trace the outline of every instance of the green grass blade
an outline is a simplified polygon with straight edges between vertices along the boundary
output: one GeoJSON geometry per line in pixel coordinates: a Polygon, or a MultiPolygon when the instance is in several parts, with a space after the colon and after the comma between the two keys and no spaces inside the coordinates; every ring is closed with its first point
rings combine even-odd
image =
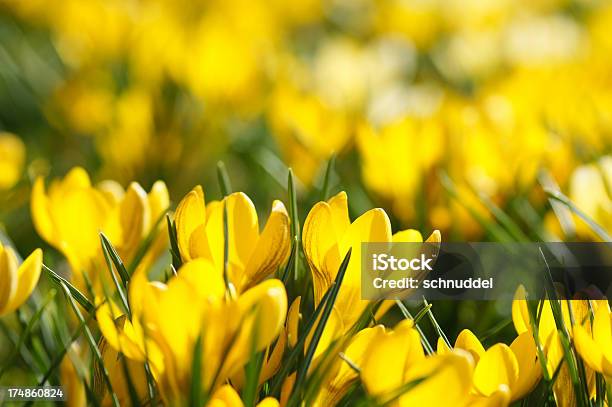
{"type": "Polygon", "coordinates": [[[68,351],[72,343],[80,337],[85,326],[94,319],[95,313],[95,312],[89,314],[87,318],[84,322],[80,322],[77,328],[71,337],[67,345],[63,346],[61,350],[55,357],[50,364],[49,368],[47,369],[42,378],[38,383],[38,386],[42,386],[45,385],[53,373],[59,366],[64,357],[68,351]]]}
{"type": "Polygon", "coordinates": [[[199,335],[194,346],[191,369],[192,373],[189,396],[189,406],[198,406],[203,405],[202,398],[202,382],[201,378],[202,370],[202,337],[199,335]]]}
{"type": "Polygon", "coordinates": [[[182,265],[182,261],[178,244],[176,225],[171,219],[169,214],[166,214],[167,227],[170,244],[170,251],[172,258],[172,264],[175,270],[178,270],[182,265]]]}
{"type": "Polygon", "coordinates": [[[105,257],[111,259],[122,281],[124,288],[127,288],[130,279],[130,275],[127,270],[123,262],[118,253],[108,238],[104,234],[103,232],[100,232],[100,236],[103,250],[105,251],[105,257]]]}
{"type": "Polygon", "coordinates": [[[321,301],[308,321],[299,336],[295,346],[281,365],[280,372],[276,375],[271,387],[271,394],[278,396],[283,382],[293,366],[293,364],[301,354],[306,340],[324,308],[332,292],[329,288],[322,298],[321,301]]]}
{"type": "Polygon", "coordinates": [[[230,179],[225,165],[222,161],[218,161],[217,166],[217,176],[220,189],[223,196],[227,196],[232,193],[232,189],[230,179]]]}
{"type": "Polygon", "coordinates": [[[476,209],[466,204],[464,200],[460,198],[459,194],[455,185],[451,178],[443,171],[439,172],[439,177],[441,184],[446,190],[452,198],[456,200],[460,205],[464,207],[475,220],[490,234],[495,241],[504,242],[510,242],[514,240],[510,234],[496,223],[488,221],[481,216],[476,209]]]}
{"type": "Polygon", "coordinates": [[[297,241],[297,237],[294,236],[291,249],[290,256],[285,267],[282,275],[281,280],[285,286],[287,286],[291,272],[294,268],[294,264],[298,255],[299,246],[299,242],[297,241]]]}
{"type": "MultiPolygon", "coordinates": [[[[332,286],[330,287],[331,293],[325,304],[321,317],[321,319],[314,330],[313,337],[308,346],[303,364],[298,368],[294,389],[299,389],[304,381],[309,368],[312,362],[316,348],[319,342],[326,324],[330,316],[336,299],[349,263],[352,251],[353,248],[349,249],[340,266],[335,280],[332,286]]],[[[299,392],[294,392],[293,398],[299,392]]]]}
{"type": "Polygon", "coordinates": [[[565,195],[561,191],[550,188],[545,187],[544,190],[551,198],[564,204],[575,214],[583,220],[603,241],[608,242],[612,242],[612,237],[596,222],[584,212],[580,209],[565,195]]]}
{"type": "MultiPolygon", "coordinates": [[[[257,352],[256,348],[257,340],[259,335],[258,328],[261,324],[257,323],[255,325],[255,329],[252,336],[250,353],[251,355],[245,369],[245,384],[242,393],[243,404],[247,407],[255,406],[257,394],[257,390],[259,386],[259,379],[263,365],[265,352],[257,352]]],[[[257,317],[259,317],[260,313],[256,313],[257,317]]]]}
{"type": "Polygon", "coordinates": [[[332,175],[335,163],[335,155],[332,155],[328,161],[324,178],[322,186],[321,195],[321,200],[325,201],[328,199],[329,195],[331,180],[332,175]]]}
{"type": "Polygon", "coordinates": [[[530,241],[529,237],[524,233],[516,222],[505,212],[498,206],[487,196],[482,192],[477,194],[483,204],[495,218],[499,223],[516,241],[521,242],[526,242],[530,241]]]}
{"type": "MultiPolygon", "coordinates": [[[[130,320],[131,320],[131,314],[129,305],[128,300],[126,294],[120,284],[113,270],[113,265],[111,264],[110,253],[107,246],[104,243],[105,239],[104,235],[100,232],[104,257],[110,274],[116,290],[118,294],[123,307],[130,320]]],[[[124,287],[127,288],[127,281],[124,281],[124,287]]]]}
{"type": "MultiPolygon", "coordinates": [[[[296,254],[299,254],[299,249],[301,240],[300,231],[300,225],[297,204],[297,195],[292,168],[289,168],[288,173],[288,182],[287,186],[289,202],[289,207],[290,223],[291,233],[297,245],[296,254]]],[[[296,257],[293,264],[294,278],[297,281],[299,274],[299,264],[298,257],[296,257]]]]}
{"type": "Polygon", "coordinates": [[[43,268],[48,276],[54,284],[61,288],[62,288],[62,284],[66,286],[70,292],[72,297],[90,314],[94,312],[95,308],[91,302],[75,287],[67,280],[45,265],[43,264],[43,268]]]}
{"type": "Polygon", "coordinates": [[[447,346],[452,349],[453,347],[450,342],[448,338],[444,332],[442,328],[437,321],[432,311],[431,312],[431,307],[428,307],[430,305],[425,298],[423,298],[423,302],[426,308],[427,306],[426,312],[431,322],[439,336],[443,339],[447,346]]]}
{"type": "MultiPolygon", "coordinates": [[[[420,335],[421,342],[425,350],[428,355],[435,353],[428,339],[416,321],[415,323],[415,327],[420,335]]],[[[414,318],[403,302],[399,300],[396,300],[396,303],[400,309],[404,317],[405,318],[414,320],[414,318]]]]}
{"type": "Polygon", "coordinates": [[[54,299],[57,292],[55,289],[51,289],[44,298],[42,303],[29,320],[25,328],[21,334],[15,346],[14,351],[10,353],[6,362],[5,362],[0,370],[0,379],[3,375],[13,362],[19,353],[21,348],[30,334],[32,330],[42,315],[48,304],[54,299]]]}
{"type": "Polygon", "coordinates": [[[232,284],[229,278],[229,224],[227,208],[227,203],[223,200],[223,225],[224,247],[223,277],[226,289],[226,291],[231,298],[233,295],[234,290],[232,288],[232,284]]]}
{"type": "Polygon", "coordinates": [[[99,364],[107,390],[109,391],[114,406],[119,407],[119,404],[117,396],[114,391],[106,368],[103,362],[103,358],[94,338],[82,314],[70,292],[70,291],[66,285],[62,283],[62,287],[67,298],[73,310],[79,321],[83,326],[86,339],[94,356],[95,360],[99,364]]]}

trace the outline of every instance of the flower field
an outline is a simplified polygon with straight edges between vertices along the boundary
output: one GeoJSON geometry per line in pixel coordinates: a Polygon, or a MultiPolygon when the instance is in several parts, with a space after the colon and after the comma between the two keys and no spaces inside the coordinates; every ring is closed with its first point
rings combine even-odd
{"type": "MultiPolygon", "coordinates": [[[[579,290],[564,297],[542,252],[550,280],[541,294],[518,285],[499,300],[435,299],[407,290],[400,296],[363,299],[366,243],[440,249],[447,242],[484,242],[502,245],[536,243],[600,245],[612,239],[612,3],[602,0],[302,0],[290,3],[277,0],[86,0],[0,0],[0,405],[137,406],[526,406],[612,406],[612,337],[611,288],[579,290]],[[51,388],[62,391],[61,401],[48,395],[51,388]],[[22,393],[25,388],[47,389],[47,393],[22,393]]],[[[612,259],[603,256],[608,265],[597,272],[611,281],[612,259]]]]}

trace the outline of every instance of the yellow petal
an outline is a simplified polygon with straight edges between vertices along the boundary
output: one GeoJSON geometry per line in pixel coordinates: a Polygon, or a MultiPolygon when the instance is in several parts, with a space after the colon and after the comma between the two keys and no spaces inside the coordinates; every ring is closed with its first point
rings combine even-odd
{"type": "MultiPolygon", "coordinates": [[[[327,269],[325,265],[325,260],[334,245],[337,244],[337,238],[334,232],[334,228],[330,206],[325,202],[319,202],[313,206],[308,215],[304,224],[302,236],[302,243],[304,251],[312,273],[315,304],[318,304],[321,299],[333,280],[332,271],[327,269]]],[[[338,253],[336,249],[336,256],[334,267],[338,266],[340,261],[338,253]]]]}
{"type": "Polygon", "coordinates": [[[236,391],[229,385],[223,385],[215,392],[209,402],[208,406],[215,407],[243,407],[244,405],[240,397],[236,391]]]}
{"type": "Polygon", "coordinates": [[[575,325],[573,331],[574,341],[577,351],[589,368],[602,373],[604,356],[602,350],[589,334],[587,332],[583,326],[575,325]]]}
{"type": "Polygon", "coordinates": [[[423,240],[421,233],[419,231],[412,229],[408,229],[403,231],[397,232],[392,236],[392,242],[422,242],[423,240]]]}
{"type": "Polygon", "coordinates": [[[444,355],[436,355],[428,357],[413,366],[404,382],[409,383],[418,379],[425,379],[402,396],[399,401],[399,406],[436,406],[463,405],[467,399],[472,382],[472,360],[468,353],[457,351],[444,355]]]}
{"type": "Polygon", "coordinates": [[[541,365],[537,358],[537,351],[535,342],[530,332],[524,332],[517,337],[512,343],[510,347],[514,354],[518,363],[519,371],[518,379],[512,388],[512,400],[514,401],[522,398],[534,388],[541,376],[541,365]]]}
{"type": "Polygon", "coordinates": [[[438,337],[437,344],[436,353],[439,354],[446,354],[452,352],[452,350],[446,343],[442,337],[438,337]]]}
{"type": "Polygon", "coordinates": [[[177,233],[177,240],[181,257],[186,261],[191,260],[190,242],[191,236],[195,229],[206,222],[206,213],[204,197],[204,193],[202,187],[198,185],[183,198],[177,207],[175,214],[175,218],[177,233]]]}
{"type": "Polygon", "coordinates": [[[82,380],[77,371],[73,363],[73,360],[78,360],[79,356],[79,348],[77,342],[73,342],[70,346],[66,354],[63,358],[59,368],[60,374],[60,382],[64,389],[71,396],[66,399],[66,405],[69,407],[81,407],[87,405],[85,387],[82,380]]]}
{"type": "Polygon", "coordinates": [[[434,230],[430,236],[426,239],[426,242],[431,243],[440,243],[441,241],[441,234],[439,230],[434,230]]]}
{"type": "MultiPolygon", "coordinates": [[[[256,340],[256,349],[261,350],[270,344],[279,334],[284,325],[287,311],[287,298],[285,288],[281,281],[276,279],[271,279],[261,283],[246,292],[238,298],[238,304],[242,315],[246,316],[251,314],[258,325],[256,330],[258,334],[256,340]]],[[[250,333],[254,333],[252,329],[250,333]]]]}
{"type": "Polygon", "coordinates": [[[279,405],[279,401],[272,397],[266,397],[257,404],[257,407],[278,407],[279,405]]]}
{"type": "MultiPolygon", "coordinates": [[[[223,201],[212,201],[206,205],[206,224],[203,230],[198,230],[198,233],[204,233],[197,238],[198,241],[207,242],[209,255],[216,267],[222,268],[224,263],[224,235],[223,230],[224,226],[223,221],[223,211],[224,205],[223,201]]],[[[196,246],[192,239],[192,247],[196,246]]],[[[235,255],[230,254],[230,258],[235,255]]]]}
{"type": "Polygon", "coordinates": [[[4,190],[9,189],[15,185],[20,179],[22,172],[26,154],[26,149],[24,144],[20,138],[11,133],[0,131],[0,190],[4,190]]]}
{"type": "Polygon", "coordinates": [[[288,342],[291,347],[295,347],[297,343],[298,337],[298,328],[301,317],[300,310],[301,297],[297,297],[293,302],[290,307],[287,316],[286,327],[288,334],[288,342]]]}
{"type": "Polygon", "coordinates": [[[332,221],[333,226],[335,231],[335,235],[342,236],[351,223],[350,220],[348,210],[348,200],[346,192],[342,191],[336,195],[330,198],[327,202],[329,205],[331,211],[332,221]]]}
{"type": "Polygon", "coordinates": [[[278,267],[285,262],[291,249],[291,244],[289,224],[289,217],[284,205],[281,201],[274,201],[270,216],[258,240],[252,255],[251,255],[246,268],[246,276],[248,279],[247,285],[251,285],[260,281],[271,273],[275,272],[278,267]]]}
{"type": "Polygon", "coordinates": [[[0,246],[0,316],[8,313],[7,309],[15,295],[17,288],[18,279],[17,268],[17,260],[13,250],[9,247],[4,247],[0,246]]]}
{"type": "Polygon", "coordinates": [[[474,371],[474,387],[483,395],[488,396],[497,391],[500,385],[505,385],[512,389],[518,377],[519,371],[518,363],[514,354],[508,346],[502,343],[498,343],[489,348],[480,358],[474,371]]]}
{"type": "Polygon", "coordinates": [[[599,347],[603,352],[604,356],[608,361],[612,361],[612,326],[610,310],[607,306],[600,306],[595,313],[593,321],[593,338],[599,347]]]}
{"type": "Polygon", "coordinates": [[[150,228],[151,220],[151,215],[146,192],[138,183],[131,183],[127,190],[123,200],[120,206],[120,221],[122,232],[122,243],[120,246],[123,257],[129,260],[150,228]]]}
{"type": "Polygon", "coordinates": [[[72,189],[87,188],[91,187],[91,182],[89,176],[86,171],[81,167],[74,167],[69,171],[61,182],[62,188],[68,189],[72,189]]]}
{"type": "Polygon", "coordinates": [[[111,180],[103,180],[96,185],[96,189],[101,192],[108,201],[112,206],[117,205],[122,201],[125,195],[125,192],[122,186],[117,181],[111,180]]]}
{"type": "Polygon", "coordinates": [[[405,374],[412,364],[418,364],[424,357],[419,334],[414,328],[411,320],[403,320],[392,332],[385,332],[377,331],[371,341],[372,345],[368,348],[363,361],[361,376],[368,393],[377,396],[398,389],[404,382],[405,374]]]}
{"type": "Polygon", "coordinates": [[[264,281],[242,294],[236,301],[235,320],[239,325],[235,340],[223,363],[223,373],[219,376],[233,376],[248,360],[252,351],[259,351],[265,349],[282,332],[287,310],[287,300],[284,286],[280,280],[273,279],[264,281]]]}
{"type": "Polygon", "coordinates": [[[295,372],[286,377],[281,387],[281,391],[280,404],[282,407],[286,406],[291,395],[293,390],[297,375],[297,372],[295,372]]]}
{"type": "Polygon", "coordinates": [[[266,352],[264,363],[261,371],[259,380],[259,384],[262,384],[273,376],[277,372],[280,367],[284,353],[287,341],[287,336],[285,332],[282,332],[279,337],[270,355],[266,352]]]}
{"type": "Polygon", "coordinates": [[[166,184],[162,181],[156,181],[153,185],[148,195],[148,198],[151,216],[151,222],[154,222],[167,210],[170,205],[169,193],[166,184]]]}
{"type": "Polygon", "coordinates": [[[470,398],[469,407],[504,407],[509,405],[511,400],[511,393],[509,388],[505,385],[500,385],[497,391],[489,396],[473,395],[470,398]]]}
{"type": "Polygon", "coordinates": [[[31,195],[31,212],[33,223],[37,232],[43,239],[51,244],[55,244],[55,240],[56,230],[49,212],[49,205],[48,198],[45,191],[44,180],[42,177],[38,177],[34,183],[31,195]]]}
{"type": "Polygon", "coordinates": [[[512,303],[512,318],[515,329],[518,334],[531,330],[529,314],[527,306],[526,297],[526,291],[524,286],[520,285],[515,292],[514,299],[512,303]]]}
{"type": "Polygon", "coordinates": [[[110,300],[105,301],[101,298],[97,298],[96,303],[98,307],[96,311],[96,320],[98,323],[98,327],[110,346],[117,350],[120,350],[120,341],[119,336],[120,334],[115,323],[115,320],[124,314],[115,303],[110,300]]]}
{"type": "MultiPolygon", "coordinates": [[[[368,305],[367,301],[361,301],[361,246],[362,242],[389,242],[391,239],[391,228],[390,221],[386,213],[381,209],[372,209],[359,217],[349,226],[340,242],[339,249],[342,256],[346,254],[351,247],[352,252],[345,276],[336,301],[336,307],[342,315],[345,327],[351,326],[359,318],[364,308],[368,305]]],[[[338,271],[337,269],[332,272],[332,278],[336,277],[338,271]]]]}
{"type": "Polygon", "coordinates": [[[258,216],[254,205],[247,195],[241,192],[229,194],[224,200],[227,207],[229,242],[229,255],[233,262],[244,267],[247,263],[254,248],[254,244],[257,240],[259,235],[258,216]]]}
{"type": "Polygon", "coordinates": [[[42,249],[37,249],[29,255],[19,267],[17,271],[17,287],[11,302],[6,307],[5,312],[12,312],[24,303],[37,285],[40,276],[42,265],[42,249]]]}
{"type": "Polygon", "coordinates": [[[462,349],[469,352],[472,356],[477,364],[479,360],[483,353],[486,353],[484,348],[476,336],[468,329],[463,329],[460,333],[457,338],[455,344],[455,348],[462,349]]]}
{"type": "MultiPolygon", "coordinates": [[[[377,325],[377,326],[361,330],[353,337],[343,353],[346,359],[347,359],[359,367],[362,365],[369,347],[373,344],[376,338],[383,334],[385,330],[382,325],[377,325]]],[[[335,388],[344,388],[345,385],[358,377],[354,369],[345,361],[343,361],[333,381],[332,386],[335,388]]]]}
{"type": "Polygon", "coordinates": [[[222,274],[222,270],[216,269],[212,263],[208,260],[203,258],[199,258],[185,263],[178,271],[176,278],[183,280],[192,288],[197,296],[197,300],[201,301],[220,300],[224,298],[226,289],[222,274]]]}

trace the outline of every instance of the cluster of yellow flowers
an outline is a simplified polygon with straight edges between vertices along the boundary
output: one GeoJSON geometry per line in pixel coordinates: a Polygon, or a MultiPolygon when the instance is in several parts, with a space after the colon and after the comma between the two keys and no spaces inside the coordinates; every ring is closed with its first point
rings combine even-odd
{"type": "Polygon", "coordinates": [[[434,182],[441,168],[459,184],[465,200],[479,206],[471,188],[500,204],[535,183],[538,169],[546,167],[560,184],[566,186],[574,168],[610,151],[612,96],[609,76],[612,45],[607,28],[612,21],[612,6],[606,1],[575,0],[501,1],[417,0],[301,1],[290,4],[276,0],[183,2],[167,1],[67,0],[58,5],[42,1],[1,0],[1,4],[18,17],[49,30],[68,73],[52,97],[46,112],[52,123],[76,133],[96,135],[96,144],[108,171],[131,179],[146,172],[147,165],[170,169],[183,161],[198,162],[227,147],[228,136],[240,136],[238,129],[264,119],[283,156],[304,184],[312,184],[329,156],[356,148],[361,160],[362,179],[369,190],[390,205],[396,217],[408,224],[416,218],[417,200],[426,200],[431,227],[446,231],[452,227],[451,219],[460,219],[466,237],[478,231],[473,219],[434,182]]]}
{"type": "MultiPolygon", "coordinates": [[[[300,258],[297,245],[292,246],[291,218],[281,201],[274,201],[267,221],[261,232],[254,204],[244,193],[231,193],[219,201],[205,202],[203,188],[197,186],[179,202],[169,229],[173,260],[172,275],[163,281],[149,279],[153,263],[168,245],[155,220],[165,214],[169,203],[164,183],[157,182],[148,194],[136,183],[125,191],[108,180],[93,187],[85,170],[75,168],[45,191],[44,180],[37,180],[32,193],[31,212],[40,236],[64,254],[71,267],[73,284],[94,297],[96,325],[102,334],[92,387],[104,405],[125,404],[136,399],[144,404],[151,396],[168,405],[187,405],[195,400],[210,406],[244,406],[245,388],[254,381],[256,393],[247,405],[258,399],[260,386],[266,385],[259,407],[303,404],[324,406],[337,404],[360,382],[372,403],[399,405],[506,406],[529,395],[543,377],[552,382],[555,400],[560,407],[581,404],[572,375],[578,360],[571,357],[569,341],[581,359],[588,389],[587,401],[595,397],[599,374],[610,384],[612,377],[612,314],[607,300],[540,301],[536,315],[529,307],[525,291],[519,287],[512,305],[512,318],[518,336],[509,346],[501,342],[486,348],[470,330],[460,332],[453,347],[441,333],[435,351],[418,328],[416,319],[406,319],[390,329],[376,322],[395,302],[385,301],[374,303],[360,299],[360,242],[423,242],[422,234],[410,228],[393,234],[388,216],[383,209],[372,209],[350,222],[347,195],[343,192],[312,206],[301,232],[301,244],[312,282],[314,314],[302,305],[302,297],[287,291],[288,283],[277,278],[279,270],[300,258]],[[112,295],[110,281],[102,277],[103,257],[109,255],[97,241],[100,230],[117,246],[116,259],[126,259],[126,266],[115,263],[115,271],[125,266],[131,273],[121,287],[109,262],[115,285],[112,295]],[[261,354],[255,378],[249,376],[248,368],[257,354],[261,354]],[[298,357],[308,361],[305,368],[290,365],[298,357]],[[554,306],[561,306],[561,321],[556,320],[554,306]],[[318,387],[304,380],[319,377],[318,387]]],[[[25,301],[36,285],[42,266],[42,251],[36,250],[19,268],[12,248],[0,246],[0,315],[13,311],[25,301]]],[[[71,405],[84,403],[84,385],[75,380],[75,369],[68,355],[62,365],[62,382],[72,389],[71,405]]],[[[434,230],[427,242],[441,242],[441,234],[434,230]]]]}

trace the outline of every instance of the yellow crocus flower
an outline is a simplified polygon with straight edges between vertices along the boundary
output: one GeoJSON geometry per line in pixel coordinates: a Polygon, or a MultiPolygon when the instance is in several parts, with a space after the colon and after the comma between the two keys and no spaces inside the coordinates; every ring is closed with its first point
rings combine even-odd
{"type": "Polygon", "coordinates": [[[587,366],[595,371],[603,374],[610,384],[612,381],[612,316],[609,305],[606,301],[602,301],[595,312],[594,318],[592,324],[592,332],[590,332],[581,325],[575,325],[573,330],[575,347],[587,366]]]}
{"type": "MultiPolygon", "coordinates": [[[[537,334],[545,355],[547,373],[551,377],[562,363],[561,369],[555,382],[553,388],[557,403],[561,406],[571,406],[576,404],[573,386],[569,385],[571,381],[567,364],[564,360],[564,351],[561,341],[560,334],[557,328],[550,301],[544,300],[539,323],[537,327],[537,334]]],[[[570,336],[577,329],[581,329],[589,335],[592,330],[592,326],[589,316],[589,310],[592,305],[595,312],[602,307],[607,307],[607,301],[561,300],[561,307],[564,323],[570,336]]],[[[512,306],[512,316],[515,329],[519,335],[527,333],[533,337],[533,332],[526,300],[526,292],[522,286],[517,289],[512,306]]],[[[586,372],[590,396],[595,395],[595,383],[593,370],[589,369],[588,362],[586,372]]]]}
{"type": "Polygon", "coordinates": [[[12,312],[21,306],[28,298],[36,286],[39,279],[42,265],[42,252],[39,248],[34,251],[19,266],[17,256],[11,247],[5,246],[0,242],[0,316],[5,315],[12,312]]]}
{"type": "MultiPolygon", "coordinates": [[[[464,329],[456,339],[454,349],[463,349],[471,354],[475,362],[473,381],[473,388],[472,403],[483,404],[496,400],[496,404],[490,405],[507,405],[511,402],[522,398],[532,390],[538,382],[541,375],[541,368],[536,355],[536,346],[532,336],[529,332],[522,333],[508,346],[502,343],[498,343],[485,350],[479,340],[471,331],[464,329]],[[493,400],[482,400],[492,398],[493,400]]],[[[438,344],[438,352],[443,354],[449,352],[448,348],[440,338],[438,344]]]]}
{"type": "Polygon", "coordinates": [[[216,270],[224,270],[224,205],[227,209],[229,254],[228,271],[229,279],[239,292],[249,288],[277,270],[287,259],[291,245],[290,240],[289,217],[283,203],[277,200],[273,202],[271,212],[263,231],[259,232],[259,222],[255,206],[246,194],[240,192],[232,193],[221,201],[212,201],[206,205],[202,186],[197,186],[182,199],[176,210],[175,217],[178,244],[181,257],[184,261],[200,258],[210,259],[216,270]]]}
{"type": "MultiPolygon", "coordinates": [[[[369,302],[361,299],[361,271],[360,267],[362,242],[423,242],[422,236],[418,231],[410,229],[392,234],[390,221],[385,211],[379,208],[369,210],[351,223],[348,212],[348,200],[345,192],[341,192],[327,201],[321,201],[314,205],[305,220],[302,237],[304,251],[312,273],[315,305],[319,303],[323,296],[334,280],[344,256],[352,247],[352,254],[344,279],[334,306],[337,310],[342,326],[347,330],[357,320],[369,302]]],[[[441,242],[441,237],[439,231],[434,231],[427,242],[441,242]]]]}
{"type": "Polygon", "coordinates": [[[0,190],[4,190],[9,189],[15,185],[21,176],[26,154],[25,147],[20,138],[10,133],[0,132],[0,190]]]}
{"type": "MultiPolygon", "coordinates": [[[[156,182],[148,194],[138,183],[131,183],[125,192],[119,184],[112,181],[104,181],[97,186],[93,186],[86,171],[79,167],[74,167],[62,180],[54,180],[46,191],[43,178],[38,178],[33,187],[31,201],[31,211],[34,225],[39,235],[47,242],[64,254],[71,266],[76,285],[82,288],[84,283],[82,274],[87,273],[95,288],[98,288],[99,276],[108,273],[104,264],[99,235],[101,231],[106,233],[127,265],[132,260],[141,242],[150,232],[155,222],[169,206],[168,190],[162,181],[156,182]]],[[[163,250],[164,240],[159,235],[141,264],[145,264],[153,259],[163,250]]]]}
{"type": "Polygon", "coordinates": [[[361,364],[361,378],[368,393],[374,396],[383,398],[392,394],[411,382],[415,385],[400,396],[393,405],[400,406],[431,405],[463,405],[467,402],[472,382],[473,361],[469,354],[460,350],[432,356],[424,356],[419,334],[414,328],[412,320],[404,320],[392,330],[377,328],[364,352],[363,360],[361,364]]]}
{"type": "MultiPolygon", "coordinates": [[[[219,388],[213,395],[206,406],[209,407],[244,407],[244,404],[235,389],[230,385],[226,384],[219,388]]],[[[266,397],[257,404],[256,407],[279,407],[279,402],[272,397],[266,397]]]]}
{"type": "Polygon", "coordinates": [[[193,354],[196,343],[201,337],[202,355],[202,387],[210,391],[216,389],[229,378],[235,376],[248,361],[252,350],[259,351],[267,348],[282,331],[287,310],[287,299],[284,286],[278,279],[267,280],[252,287],[236,297],[228,296],[222,274],[209,260],[201,258],[185,263],[167,285],[157,282],[148,282],[143,273],[137,272],[131,280],[130,291],[131,321],[122,316],[117,321],[117,308],[108,302],[98,309],[97,316],[101,331],[112,347],[123,352],[127,357],[139,361],[148,360],[165,399],[175,401],[181,401],[188,392],[192,374],[193,354]]]}

